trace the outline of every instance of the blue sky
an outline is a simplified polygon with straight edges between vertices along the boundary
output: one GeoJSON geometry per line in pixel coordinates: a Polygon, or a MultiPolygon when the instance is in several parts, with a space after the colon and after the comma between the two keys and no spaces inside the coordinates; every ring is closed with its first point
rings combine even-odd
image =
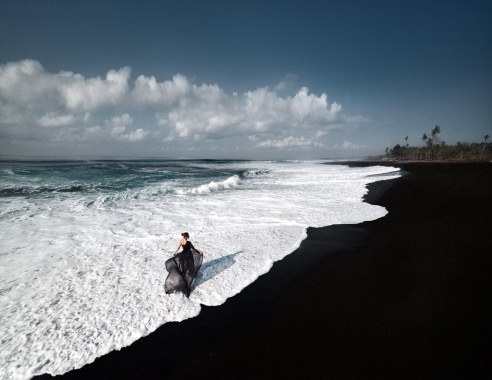
{"type": "Polygon", "coordinates": [[[0,4],[0,156],[37,157],[75,157],[250,158],[264,159],[357,157],[382,153],[408,136],[410,145],[421,145],[421,136],[439,123],[442,139],[449,143],[482,141],[485,134],[492,134],[492,3],[488,1],[286,1],[94,1],[74,2],[59,0],[3,0],[0,4]]]}

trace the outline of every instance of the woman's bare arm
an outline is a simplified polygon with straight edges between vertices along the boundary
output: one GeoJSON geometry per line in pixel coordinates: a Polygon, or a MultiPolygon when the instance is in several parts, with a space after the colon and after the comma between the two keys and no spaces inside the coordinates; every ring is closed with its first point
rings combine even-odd
{"type": "Polygon", "coordinates": [[[181,241],[180,241],[176,250],[174,254],[174,256],[175,256],[182,245],[183,245],[181,241]]]}

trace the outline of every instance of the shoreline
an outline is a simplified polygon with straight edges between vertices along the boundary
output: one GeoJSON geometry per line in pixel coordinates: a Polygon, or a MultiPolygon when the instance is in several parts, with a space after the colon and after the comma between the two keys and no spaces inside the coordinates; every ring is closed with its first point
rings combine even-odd
{"type": "MultiPolygon", "coordinates": [[[[298,249],[273,265],[272,269],[219,307],[204,307],[197,317],[180,322],[165,324],[149,335],[118,351],[114,351],[81,368],[56,377],[68,379],[195,378],[250,378],[254,377],[353,378],[488,378],[492,373],[489,362],[492,354],[492,308],[489,301],[492,290],[490,248],[492,165],[485,163],[411,163],[389,162],[385,166],[397,166],[405,173],[401,178],[370,183],[364,201],[386,207],[388,214],[383,218],[354,225],[335,225],[319,228],[308,228],[307,236],[298,249]]],[[[329,164],[357,166],[383,165],[379,162],[355,161],[329,164]]],[[[35,378],[52,378],[49,374],[35,378]]]]}

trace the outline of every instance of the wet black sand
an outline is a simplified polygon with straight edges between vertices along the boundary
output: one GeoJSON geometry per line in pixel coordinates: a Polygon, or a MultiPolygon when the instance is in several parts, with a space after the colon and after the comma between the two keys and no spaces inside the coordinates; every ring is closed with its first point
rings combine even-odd
{"type": "MultiPolygon", "coordinates": [[[[354,379],[384,378],[427,379],[492,379],[492,164],[457,164],[409,163],[397,164],[406,174],[400,179],[370,183],[366,201],[386,207],[389,212],[383,219],[354,225],[340,225],[308,230],[308,236],[294,253],[274,265],[269,272],[220,307],[204,307],[198,317],[178,323],[167,324],[132,345],[99,358],[93,363],[60,377],[67,379],[244,379],[265,378],[354,379]]],[[[372,165],[367,162],[357,162],[352,165],[372,165]]]]}

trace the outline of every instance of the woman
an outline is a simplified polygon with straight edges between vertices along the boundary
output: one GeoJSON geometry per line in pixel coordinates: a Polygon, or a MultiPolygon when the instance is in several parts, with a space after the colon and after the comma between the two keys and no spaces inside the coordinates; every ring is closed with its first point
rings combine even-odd
{"type": "Polygon", "coordinates": [[[167,260],[165,264],[169,274],[165,282],[165,292],[168,294],[180,291],[184,293],[188,298],[190,293],[192,283],[202,264],[203,258],[202,251],[195,248],[189,239],[189,234],[185,232],[181,234],[182,237],[176,250],[173,258],[167,260]],[[183,250],[178,253],[178,251],[182,246],[183,250]]]}

